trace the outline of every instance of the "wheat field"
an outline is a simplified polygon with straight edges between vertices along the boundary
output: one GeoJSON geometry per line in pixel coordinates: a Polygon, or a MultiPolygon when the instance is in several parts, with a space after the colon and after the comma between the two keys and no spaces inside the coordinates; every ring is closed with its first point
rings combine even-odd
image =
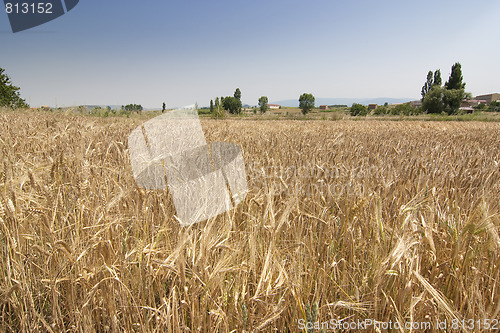
{"type": "MultiPolygon", "coordinates": [[[[424,332],[407,326],[403,323],[427,322],[433,325],[424,331],[438,332],[437,321],[457,322],[500,318],[500,123],[480,122],[304,121],[285,120],[269,121],[202,119],[206,140],[236,142],[243,150],[250,191],[243,203],[230,212],[189,227],[181,227],[175,218],[175,209],[168,191],[147,191],[135,186],[127,149],[127,135],[145,119],[104,118],[15,111],[0,114],[0,331],[13,332],[356,332],[352,327],[339,330],[324,325],[338,320],[342,323],[369,320],[402,324],[391,332],[424,332]]],[[[479,331],[461,324],[452,332],[479,331]]],[[[373,324],[365,332],[385,331],[373,324]]]]}

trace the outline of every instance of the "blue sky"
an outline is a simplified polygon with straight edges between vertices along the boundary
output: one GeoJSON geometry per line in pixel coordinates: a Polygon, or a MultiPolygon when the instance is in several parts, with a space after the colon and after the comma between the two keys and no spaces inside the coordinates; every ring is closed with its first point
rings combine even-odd
{"type": "Polygon", "coordinates": [[[212,97],[232,95],[237,86],[241,89],[243,103],[256,104],[260,95],[268,96],[270,101],[298,98],[302,92],[309,92],[318,97],[341,98],[398,97],[418,98],[428,70],[440,69],[445,82],[455,61],[461,62],[467,91],[477,94],[500,92],[500,43],[497,36],[500,31],[500,2],[496,0],[463,1],[459,0],[428,1],[372,0],[251,0],[198,0],[182,1],[82,0],[73,10],[61,17],[36,28],[12,34],[6,13],[0,11],[0,67],[5,68],[15,85],[20,86],[22,96],[32,105],[126,104],[131,103],[160,108],[163,101],[170,107],[192,104],[207,105],[212,97]]]}

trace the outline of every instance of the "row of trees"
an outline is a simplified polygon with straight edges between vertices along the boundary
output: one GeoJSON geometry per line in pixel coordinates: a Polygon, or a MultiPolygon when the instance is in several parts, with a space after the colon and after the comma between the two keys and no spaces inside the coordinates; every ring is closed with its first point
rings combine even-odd
{"type": "MultiPolygon", "coordinates": [[[[233,114],[237,114],[241,113],[242,104],[241,101],[241,92],[238,87],[235,92],[233,97],[221,97],[220,99],[217,97],[214,104],[213,100],[210,101],[210,113],[211,113],[218,117],[222,116],[221,111],[226,110],[233,114]]],[[[315,98],[312,94],[308,93],[303,93],[299,98],[299,107],[304,115],[311,111],[315,106],[315,98]]],[[[261,96],[258,101],[259,109],[261,113],[265,113],[269,108],[268,104],[269,100],[267,96],[261,96]]]]}
{"type": "Polygon", "coordinates": [[[21,98],[19,92],[20,88],[12,85],[10,77],[5,73],[5,69],[0,68],[0,107],[19,108],[28,108],[29,106],[24,99],[21,98]]]}
{"type": "MultiPolygon", "coordinates": [[[[402,115],[406,116],[417,115],[424,113],[423,112],[422,108],[417,108],[412,106],[411,103],[407,103],[399,104],[393,107],[389,107],[387,102],[383,106],[379,106],[373,111],[373,115],[402,115]]],[[[354,103],[350,109],[350,116],[365,116],[369,114],[371,110],[368,110],[367,106],[360,104],[354,103]]]]}
{"type": "MultiPolygon", "coordinates": [[[[421,91],[423,112],[432,113],[440,113],[445,112],[449,114],[457,114],[464,98],[469,94],[465,94],[465,84],[462,73],[461,64],[457,62],[453,65],[449,79],[443,86],[442,83],[441,73],[440,69],[428,72],[426,81],[421,91]]],[[[4,69],[0,67],[0,106],[15,108],[25,108],[29,107],[25,100],[21,98],[19,92],[20,88],[13,86],[4,69]]],[[[232,114],[240,114],[242,110],[241,91],[238,87],[233,96],[217,97],[214,102],[210,100],[210,112],[218,116],[222,116],[225,110],[232,114]]],[[[413,110],[409,104],[404,104],[391,109],[385,107],[375,110],[374,114],[418,114],[420,110],[413,110]]],[[[303,93],[299,98],[299,107],[304,115],[310,112],[315,106],[315,97],[309,93],[303,93]]],[[[368,109],[364,105],[354,103],[350,111],[352,116],[364,115],[368,115],[368,109]]],[[[268,109],[268,96],[261,96],[258,101],[259,108],[261,113],[265,113],[268,109]]],[[[135,111],[140,113],[143,109],[142,105],[135,104],[129,104],[125,106],[122,106],[122,110],[130,112],[135,111]]],[[[161,112],[165,112],[166,104],[163,103],[161,112]]]]}
{"type": "Polygon", "coordinates": [[[500,101],[494,101],[489,104],[490,105],[483,104],[479,104],[476,108],[477,110],[489,112],[499,112],[500,110],[500,101]]]}
{"type": "MultiPolygon", "coordinates": [[[[421,89],[422,103],[422,108],[414,108],[410,103],[400,104],[390,109],[385,105],[374,110],[373,114],[376,115],[388,114],[393,115],[417,115],[425,112],[428,113],[438,114],[444,112],[450,115],[457,114],[464,98],[469,97],[470,94],[465,93],[465,84],[462,73],[461,64],[457,62],[452,67],[450,76],[447,82],[443,86],[442,83],[441,73],[440,69],[428,72],[426,81],[421,89]]],[[[366,116],[369,112],[367,107],[363,105],[354,103],[350,110],[351,116],[366,116]]]]}
{"type": "MultiPolygon", "coordinates": [[[[312,94],[308,93],[303,93],[299,98],[299,107],[304,115],[311,111],[315,106],[315,98],[312,94]]],[[[261,113],[265,113],[268,109],[268,97],[266,96],[261,96],[258,101],[259,108],[261,113]]]]}
{"type": "Polygon", "coordinates": [[[440,113],[445,112],[450,115],[458,113],[458,111],[463,101],[466,96],[461,67],[461,64],[457,62],[452,67],[450,76],[447,82],[442,87],[441,73],[439,69],[434,72],[430,71],[428,72],[427,79],[421,91],[422,99],[422,106],[424,111],[428,113],[440,113]]]}
{"type": "Polygon", "coordinates": [[[141,105],[135,104],[130,104],[123,106],[122,104],[121,109],[121,110],[131,112],[135,111],[136,112],[140,112],[144,109],[143,108],[141,105]]]}
{"type": "MultiPolygon", "coordinates": [[[[428,72],[427,79],[421,91],[422,99],[422,108],[415,108],[409,103],[398,105],[394,108],[390,108],[386,105],[375,110],[373,114],[380,115],[384,114],[399,115],[416,115],[423,112],[432,113],[440,113],[444,112],[450,114],[457,114],[464,98],[468,95],[465,92],[465,84],[462,73],[461,64],[457,62],[452,67],[451,73],[447,82],[442,87],[442,81],[440,69],[428,72]]],[[[237,89],[233,97],[227,97],[221,98],[222,109],[229,111],[231,113],[241,113],[241,91],[237,89]]],[[[299,107],[304,115],[310,112],[315,106],[315,97],[309,93],[303,93],[299,98],[299,107]]],[[[354,116],[363,116],[369,113],[368,107],[360,104],[354,103],[350,109],[350,114],[354,116]]],[[[261,96],[258,101],[259,109],[261,113],[265,113],[268,109],[268,96],[261,96]]],[[[218,106],[218,100],[214,103],[210,100],[210,109],[211,113],[216,113],[215,109],[221,109],[218,106]]]]}
{"type": "Polygon", "coordinates": [[[232,114],[240,114],[242,110],[241,94],[241,90],[237,87],[233,96],[219,97],[215,98],[215,104],[213,100],[210,101],[210,112],[217,117],[222,117],[224,113],[224,110],[229,112],[232,114]]]}

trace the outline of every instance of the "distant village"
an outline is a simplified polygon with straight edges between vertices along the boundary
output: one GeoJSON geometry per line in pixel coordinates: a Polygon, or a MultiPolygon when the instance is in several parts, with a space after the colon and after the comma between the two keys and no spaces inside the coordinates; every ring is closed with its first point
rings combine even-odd
{"type": "MultiPolygon", "coordinates": [[[[500,102],[500,93],[490,93],[492,94],[480,95],[476,96],[472,99],[464,99],[461,106],[459,110],[466,113],[471,113],[475,111],[478,106],[482,105],[487,106],[494,102],[500,102]]],[[[341,107],[348,107],[348,105],[322,105],[318,106],[318,110],[325,111],[341,107]]],[[[422,100],[415,100],[409,102],[412,107],[417,108],[422,107],[422,100]]],[[[280,104],[268,104],[268,108],[271,110],[277,110],[283,108],[280,104]]],[[[373,103],[367,105],[369,111],[373,111],[377,109],[380,105],[373,103]]],[[[393,103],[388,106],[395,106],[404,104],[406,103],[393,103]]],[[[245,111],[250,111],[250,108],[246,108],[245,111]]]]}
{"type": "MultiPolygon", "coordinates": [[[[473,113],[474,111],[483,109],[496,102],[500,102],[500,93],[492,93],[490,94],[480,95],[476,96],[472,99],[464,99],[459,110],[462,113],[473,113]]],[[[66,111],[72,111],[76,113],[92,114],[96,112],[107,111],[113,114],[117,113],[116,110],[120,108],[113,106],[84,105],[76,107],[64,107],[55,108],[45,105],[38,108],[30,108],[47,111],[54,109],[66,111]]],[[[350,107],[347,105],[320,105],[315,108],[320,111],[327,111],[350,107]]],[[[289,109],[291,108],[277,104],[267,104],[269,111],[279,112],[280,109],[289,109]]],[[[375,103],[371,103],[366,105],[369,113],[378,109],[381,105],[375,103]]],[[[409,101],[410,106],[416,109],[422,107],[422,100],[409,101]]],[[[254,111],[256,107],[252,107],[247,105],[241,109],[244,112],[250,112],[254,111]]],[[[386,102],[385,107],[393,107],[409,103],[397,103],[387,104],[386,102]]],[[[159,111],[159,109],[146,109],[143,111],[159,111]]]]}

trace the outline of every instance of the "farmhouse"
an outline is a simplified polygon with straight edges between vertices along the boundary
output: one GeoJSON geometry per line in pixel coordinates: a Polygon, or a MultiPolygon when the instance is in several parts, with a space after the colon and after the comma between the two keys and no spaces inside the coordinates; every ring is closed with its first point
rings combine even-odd
{"type": "Polygon", "coordinates": [[[328,108],[329,110],[328,105],[320,105],[319,108],[321,110],[328,110],[328,108]]]}
{"type": "Polygon", "coordinates": [[[280,109],[281,106],[277,104],[268,104],[269,109],[280,109]]]}
{"type": "Polygon", "coordinates": [[[481,100],[473,99],[471,100],[463,100],[461,107],[475,107],[481,104],[487,104],[489,103],[485,100],[481,100]]]}
{"type": "Polygon", "coordinates": [[[368,111],[376,110],[378,108],[378,104],[369,104],[368,107],[368,111]]]}
{"type": "Polygon", "coordinates": [[[476,95],[475,100],[485,100],[487,104],[489,104],[493,102],[500,101],[500,94],[498,93],[494,93],[490,94],[477,96],[476,95]]]}

